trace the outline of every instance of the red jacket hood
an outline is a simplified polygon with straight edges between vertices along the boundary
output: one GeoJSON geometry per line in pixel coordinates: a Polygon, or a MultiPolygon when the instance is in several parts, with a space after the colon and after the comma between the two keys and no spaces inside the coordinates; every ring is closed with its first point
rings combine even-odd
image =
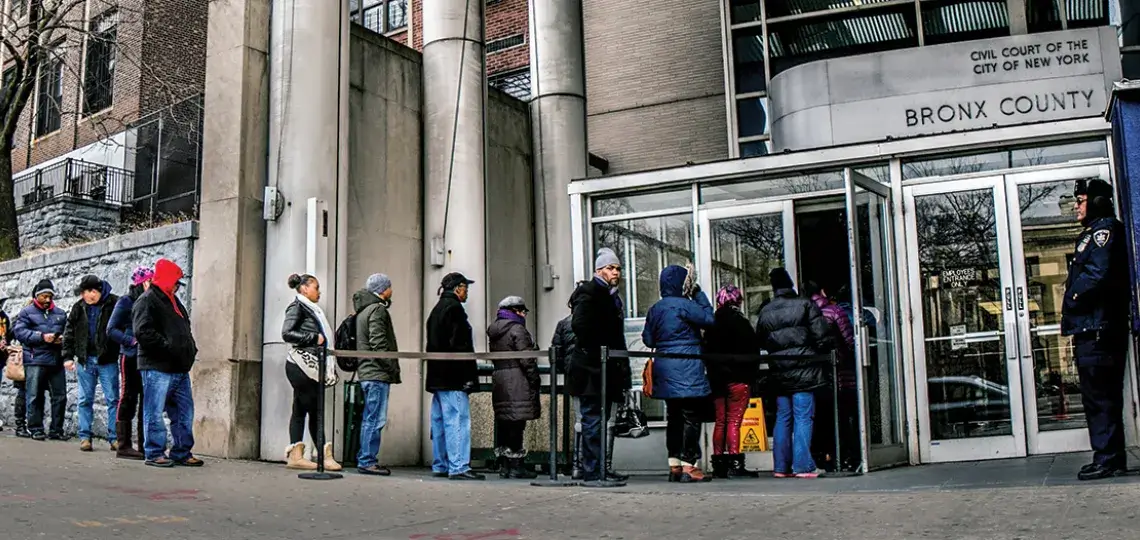
{"type": "Polygon", "coordinates": [[[164,259],[159,259],[155,266],[155,274],[152,283],[168,295],[173,295],[174,286],[184,275],[183,270],[174,262],[164,259]]]}

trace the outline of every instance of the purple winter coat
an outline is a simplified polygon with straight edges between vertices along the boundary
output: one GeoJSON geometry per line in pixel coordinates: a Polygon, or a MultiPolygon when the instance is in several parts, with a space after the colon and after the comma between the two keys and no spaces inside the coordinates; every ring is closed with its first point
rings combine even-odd
{"type": "Polygon", "coordinates": [[[857,387],[852,365],[854,361],[854,331],[851,320],[841,306],[820,294],[816,294],[811,298],[819,308],[830,327],[838,332],[838,338],[842,339],[843,344],[836,342],[835,348],[839,356],[840,367],[838,375],[839,379],[838,383],[841,389],[851,389],[857,387]]]}

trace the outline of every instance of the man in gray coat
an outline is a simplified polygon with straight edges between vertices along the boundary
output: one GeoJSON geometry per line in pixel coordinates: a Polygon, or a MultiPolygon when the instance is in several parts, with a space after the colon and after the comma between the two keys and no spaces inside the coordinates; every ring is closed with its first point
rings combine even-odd
{"type": "MultiPolygon", "coordinates": [[[[357,458],[358,471],[363,474],[385,476],[391,475],[389,468],[380,466],[378,462],[382,430],[386,425],[390,385],[400,383],[400,367],[397,359],[362,359],[358,368],[358,375],[365,403],[361,427],[360,447],[357,458]]],[[[391,280],[385,274],[373,274],[367,279],[365,288],[355,293],[353,299],[356,316],[357,349],[362,351],[393,352],[398,351],[396,337],[389,312],[392,294],[391,280]]]]}

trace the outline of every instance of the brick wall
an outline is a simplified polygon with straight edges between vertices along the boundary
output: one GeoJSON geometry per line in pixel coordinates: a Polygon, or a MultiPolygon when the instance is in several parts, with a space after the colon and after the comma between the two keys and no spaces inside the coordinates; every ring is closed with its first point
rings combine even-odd
{"type": "MultiPolygon", "coordinates": [[[[529,66],[528,0],[498,0],[486,6],[486,42],[520,34],[525,37],[522,45],[487,55],[487,71],[489,75],[516,70],[529,66]]],[[[422,51],[423,44],[422,29],[423,15],[422,0],[410,0],[411,18],[413,27],[413,48],[422,51]]],[[[401,42],[406,44],[406,35],[401,42]]],[[[401,41],[397,37],[392,38],[401,41]]]]}
{"type": "MultiPolygon", "coordinates": [[[[108,4],[115,6],[119,13],[117,44],[118,49],[113,86],[114,100],[111,108],[87,117],[82,116],[82,80],[84,61],[84,34],[73,32],[63,37],[66,43],[60,130],[39,138],[34,137],[36,97],[34,92],[23,112],[20,123],[14,137],[13,170],[17,172],[80,148],[120,131],[140,117],[169,105],[171,98],[184,98],[200,92],[204,89],[207,4],[200,0],[114,0],[108,4]]],[[[82,20],[81,13],[75,13],[76,20],[82,20]]],[[[90,15],[99,15],[96,7],[90,15]]]]}
{"type": "Polygon", "coordinates": [[[683,0],[583,0],[584,15],[588,121],[590,151],[611,161],[610,174],[729,158],[724,83],[720,7],[718,2],[695,2],[683,0]]]}

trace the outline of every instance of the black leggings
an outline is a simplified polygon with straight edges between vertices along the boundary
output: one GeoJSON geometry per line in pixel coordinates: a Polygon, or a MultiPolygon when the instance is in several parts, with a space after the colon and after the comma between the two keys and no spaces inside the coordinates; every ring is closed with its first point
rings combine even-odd
{"type": "Polygon", "coordinates": [[[503,447],[509,450],[513,453],[520,453],[524,451],[524,434],[527,423],[526,421],[496,420],[498,425],[496,432],[498,436],[498,447],[503,447]]]}
{"type": "Polygon", "coordinates": [[[303,441],[305,419],[307,414],[309,422],[309,431],[314,445],[318,443],[317,410],[320,398],[321,389],[318,383],[307,376],[301,368],[291,362],[286,362],[286,376],[294,390],[292,409],[289,426],[291,444],[303,441]]]}
{"type": "Polygon", "coordinates": [[[141,408],[142,400],[142,382],[141,373],[138,369],[137,358],[120,355],[120,399],[117,413],[116,424],[117,436],[121,445],[131,447],[131,439],[132,423],[137,421],[138,449],[143,450],[145,433],[141,408]]]}

